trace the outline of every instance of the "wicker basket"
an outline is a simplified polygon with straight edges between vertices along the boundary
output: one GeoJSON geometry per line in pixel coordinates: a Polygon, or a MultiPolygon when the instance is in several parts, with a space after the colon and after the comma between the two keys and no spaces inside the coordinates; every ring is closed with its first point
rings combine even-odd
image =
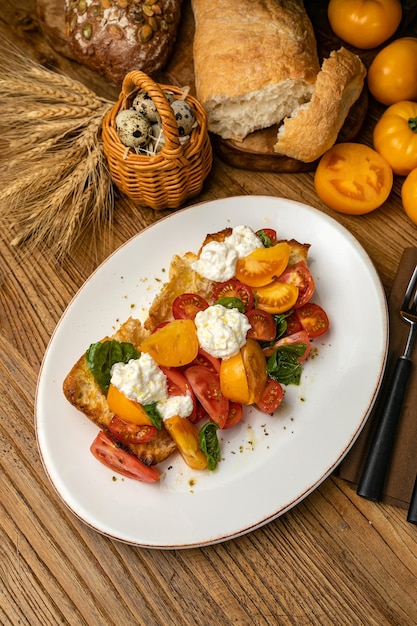
{"type": "Polygon", "coordinates": [[[212,165],[212,150],[207,128],[207,117],[205,111],[199,102],[189,94],[184,99],[192,108],[198,123],[192,131],[190,138],[181,145],[179,138],[179,133],[174,114],[163,92],[168,91],[179,97],[183,97],[183,91],[177,87],[157,84],[151,78],[141,71],[132,71],[126,75],[118,101],[104,117],[102,128],[103,146],[112,179],[118,188],[136,203],[158,210],[182,207],[186,200],[199,194],[212,165]],[[130,108],[136,94],[143,90],[149,94],[161,118],[161,124],[165,137],[165,144],[157,155],[136,154],[133,150],[129,150],[121,143],[116,130],[115,119],[120,110],[130,108]]]}

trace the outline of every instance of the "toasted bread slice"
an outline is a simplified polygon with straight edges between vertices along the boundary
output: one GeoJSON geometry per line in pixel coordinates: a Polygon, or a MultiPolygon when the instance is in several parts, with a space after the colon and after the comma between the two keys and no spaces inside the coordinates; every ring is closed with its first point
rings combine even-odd
{"type": "MultiPolygon", "coordinates": [[[[109,409],[106,397],[88,368],[86,356],[84,353],[75,364],[64,380],[63,387],[64,394],[69,402],[90,419],[101,429],[107,432],[111,420],[114,415],[109,409]]],[[[176,449],[176,445],[163,425],[150,442],[143,444],[131,444],[122,446],[148,465],[156,464],[168,458],[176,449]]],[[[139,320],[129,318],[112,337],[107,337],[102,340],[111,339],[132,343],[138,349],[144,336],[143,328],[139,320]]]]}

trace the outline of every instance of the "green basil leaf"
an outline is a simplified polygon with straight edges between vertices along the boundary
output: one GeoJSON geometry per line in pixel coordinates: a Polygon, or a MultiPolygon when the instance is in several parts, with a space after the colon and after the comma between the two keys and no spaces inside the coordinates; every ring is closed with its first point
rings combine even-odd
{"type": "Polygon", "coordinates": [[[157,408],[157,404],[158,403],[154,402],[147,405],[142,405],[142,409],[143,408],[147,414],[152,424],[159,430],[161,429],[163,420],[162,417],[157,408]]]}
{"type": "Polygon", "coordinates": [[[218,425],[212,422],[208,422],[203,425],[199,432],[199,442],[202,452],[206,455],[208,463],[208,470],[214,470],[220,460],[220,445],[217,436],[218,425]]]}
{"type": "Polygon", "coordinates": [[[239,298],[233,297],[225,297],[218,299],[215,303],[215,304],[219,304],[225,307],[226,308],[231,309],[236,308],[242,313],[246,312],[245,311],[245,306],[243,302],[239,298]]]}
{"type": "Polygon", "coordinates": [[[272,247],[274,244],[271,239],[266,233],[263,229],[258,231],[257,230],[257,235],[261,241],[264,247],[267,248],[272,247]]]}
{"type": "Polygon", "coordinates": [[[303,355],[307,347],[305,343],[299,343],[301,344],[296,344],[279,347],[269,358],[267,362],[267,371],[269,376],[282,384],[290,384],[299,385],[301,379],[302,367],[298,360],[299,357],[303,355]]]}
{"type": "Polygon", "coordinates": [[[127,342],[119,342],[115,340],[107,340],[103,342],[98,342],[90,345],[86,352],[87,365],[103,392],[107,394],[110,383],[111,376],[110,372],[113,365],[119,362],[127,363],[131,359],[135,359],[139,358],[140,354],[132,344],[127,342]]]}

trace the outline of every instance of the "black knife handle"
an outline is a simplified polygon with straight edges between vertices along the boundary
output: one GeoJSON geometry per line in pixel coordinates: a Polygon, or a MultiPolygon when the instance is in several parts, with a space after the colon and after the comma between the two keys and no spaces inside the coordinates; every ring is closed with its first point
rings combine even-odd
{"type": "Polygon", "coordinates": [[[387,390],[386,401],[382,411],[357,490],[358,495],[374,501],[379,501],[383,490],[386,475],[395,439],[395,435],[410,374],[412,364],[411,359],[401,356],[397,361],[392,377],[390,386],[387,390]]]}
{"type": "Polygon", "coordinates": [[[408,511],[407,520],[409,522],[415,524],[417,524],[417,478],[416,478],[413,491],[411,500],[408,511]]]}

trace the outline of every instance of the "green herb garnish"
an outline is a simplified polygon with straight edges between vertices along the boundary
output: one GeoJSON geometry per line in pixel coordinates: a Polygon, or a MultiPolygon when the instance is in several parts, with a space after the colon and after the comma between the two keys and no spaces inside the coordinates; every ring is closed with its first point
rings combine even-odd
{"type": "Polygon", "coordinates": [[[220,460],[220,445],[217,436],[218,425],[212,422],[208,422],[199,430],[199,440],[200,448],[207,457],[208,465],[208,470],[214,470],[220,460]]]}
{"type": "Polygon", "coordinates": [[[267,371],[269,376],[282,384],[290,384],[299,385],[301,377],[302,369],[301,365],[298,361],[299,357],[303,356],[307,347],[305,343],[281,346],[270,356],[267,362],[267,371]]]}
{"type": "Polygon", "coordinates": [[[136,359],[140,357],[140,354],[132,344],[127,342],[119,342],[115,340],[107,340],[102,342],[98,342],[90,345],[86,352],[87,365],[103,392],[107,395],[110,384],[111,374],[111,369],[114,364],[119,362],[128,363],[130,359],[136,359]]]}

